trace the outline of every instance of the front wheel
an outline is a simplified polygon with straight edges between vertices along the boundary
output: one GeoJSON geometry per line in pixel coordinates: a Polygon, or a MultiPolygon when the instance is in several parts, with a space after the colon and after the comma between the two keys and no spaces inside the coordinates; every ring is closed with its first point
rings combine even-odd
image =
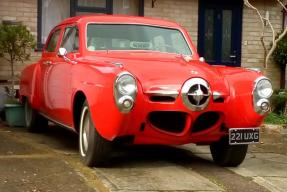
{"type": "Polygon", "coordinates": [[[243,161],[244,160],[248,149],[248,145],[229,145],[229,142],[227,137],[226,137],[224,138],[223,138],[219,141],[211,144],[210,147],[210,149],[214,162],[222,166],[233,167],[239,166],[243,161]]]}
{"type": "Polygon", "coordinates": [[[31,132],[40,132],[46,129],[47,129],[48,125],[48,120],[39,114],[37,111],[32,108],[27,98],[25,101],[25,107],[24,105],[25,113],[25,125],[28,131],[31,132]]]}
{"type": "Polygon", "coordinates": [[[108,158],[109,153],[111,152],[111,141],[109,141],[102,137],[97,131],[92,122],[89,109],[87,102],[85,102],[82,108],[81,113],[80,125],[79,142],[79,150],[81,159],[85,165],[90,166],[88,167],[97,166],[101,166],[105,164],[108,158]]]}

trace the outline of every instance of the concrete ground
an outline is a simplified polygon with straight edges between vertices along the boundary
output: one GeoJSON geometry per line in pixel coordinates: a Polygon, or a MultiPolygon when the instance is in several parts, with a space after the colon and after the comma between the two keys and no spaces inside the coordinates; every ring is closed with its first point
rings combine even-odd
{"type": "Polygon", "coordinates": [[[63,191],[76,192],[85,191],[89,192],[96,191],[136,192],[175,191],[251,191],[267,191],[284,192],[287,187],[287,133],[286,128],[270,127],[263,129],[261,144],[250,146],[246,160],[239,168],[224,168],[217,166],[212,162],[208,147],[203,146],[187,145],[179,147],[147,146],[136,146],[120,148],[114,153],[109,163],[109,167],[103,168],[88,168],[82,165],[78,156],[77,135],[57,126],[51,126],[47,132],[40,134],[27,133],[24,128],[15,128],[5,127],[2,122],[0,126],[0,192],[34,192],[63,191]]]}

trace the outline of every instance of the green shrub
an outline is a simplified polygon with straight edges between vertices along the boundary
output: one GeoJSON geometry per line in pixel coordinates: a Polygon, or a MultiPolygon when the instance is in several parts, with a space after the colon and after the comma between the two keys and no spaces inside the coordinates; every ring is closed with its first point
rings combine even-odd
{"type": "Polygon", "coordinates": [[[287,97],[287,90],[283,90],[282,89],[278,90],[274,91],[274,92],[271,98],[271,106],[272,112],[277,114],[280,115],[286,115],[286,111],[287,97]]]}
{"type": "Polygon", "coordinates": [[[279,115],[275,113],[271,113],[266,117],[264,122],[267,124],[287,124],[287,116],[285,116],[279,115]]]}
{"type": "Polygon", "coordinates": [[[276,48],[273,53],[272,55],[273,57],[273,61],[274,59],[275,63],[279,64],[281,66],[286,66],[287,62],[287,33],[277,44],[276,48]]]}
{"type": "Polygon", "coordinates": [[[16,24],[0,24],[0,57],[2,57],[7,60],[10,64],[11,70],[11,91],[10,95],[15,95],[14,84],[15,79],[14,70],[14,66],[16,62],[23,62],[27,60],[29,60],[32,50],[35,46],[35,41],[33,36],[30,32],[26,27],[26,26],[20,24],[14,25],[16,24]]]}

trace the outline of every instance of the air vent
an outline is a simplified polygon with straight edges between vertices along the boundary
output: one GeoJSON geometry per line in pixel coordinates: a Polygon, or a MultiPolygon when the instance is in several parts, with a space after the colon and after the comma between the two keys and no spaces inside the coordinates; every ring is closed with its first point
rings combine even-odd
{"type": "Polygon", "coordinates": [[[162,129],[161,130],[173,133],[180,133],[183,131],[186,124],[186,117],[187,117],[186,113],[182,112],[172,111],[154,111],[156,112],[151,112],[149,115],[149,121],[152,125],[158,129],[162,129]]]}
{"type": "Polygon", "coordinates": [[[224,103],[224,98],[222,97],[220,97],[213,100],[215,103],[224,103]]]}
{"type": "Polygon", "coordinates": [[[170,96],[159,96],[153,95],[155,96],[150,96],[150,101],[155,102],[174,102],[175,100],[175,98],[170,96]]]}
{"type": "Polygon", "coordinates": [[[220,117],[219,113],[215,112],[208,112],[201,114],[195,121],[192,127],[192,133],[194,133],[206,130],[214,126],[220,119],[220,117]]]}

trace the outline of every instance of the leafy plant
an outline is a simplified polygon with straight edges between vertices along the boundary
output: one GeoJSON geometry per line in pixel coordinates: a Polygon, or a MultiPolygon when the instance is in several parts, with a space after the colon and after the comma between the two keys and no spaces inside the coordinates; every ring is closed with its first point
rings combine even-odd
{"type": "Polygon", "coordinates": [[[287,124],[287,116],[285,116],[279,115],[275,113],[271,113],[266,117],[264,122],[268,124],[287,124]]]}
{"type": "MultiPolygon", "coordinates": [[[[287,34],[283,36],[283,38],[279,41],[278,41],[277,45],[272,55],[273,57],[274,62],[278,64],[279,65],[281,70],[281,75],[280,73],[281,79],[280,86],[281,88],[285,88],[285,79],[286,73],[285,75],[287,60],[287,34]]],[[[280,34],[277,35],[277,36],[278,37],[280,34]]]]}
{"type": "Polygon", "coordinates": [[[2,57],[7,60],[10,64],[11,70],[11,79],[12,83],[11,88],[12,94],[13,96],[15,92],[14,87],[15,78],[14,69],[14,64],[17,62],[23,62],[27,60],[29,60],[32,50],[35,46],[35,41],[33,36],[30,32],[26,27],[26,26],[19,24],[20,25],[6,24],[0,24],[0,57],[2,57]]]}
{"type": "Polygon", "coordinates": [[[276,63],[282,66],[286,66],[287,62],[287,33],[277,44],[277,45],[272,55],[275,62],[276,63]]]}
{"type": "Polygon", "coordinates": [[[283,90],[282,89],[278,90],[274,91],[274,92],[271,98],[271,104],[272,112],[277,114],[280,115],[286,115],[287,97],[287,90],[283,90]]]}

